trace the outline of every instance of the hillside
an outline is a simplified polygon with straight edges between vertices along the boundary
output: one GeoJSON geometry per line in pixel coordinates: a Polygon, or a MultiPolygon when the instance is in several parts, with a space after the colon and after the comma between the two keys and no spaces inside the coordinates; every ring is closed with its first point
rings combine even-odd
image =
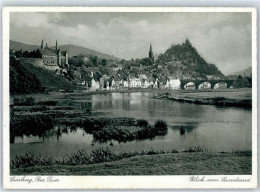
{"type": "Polygon", "coordinates": [[[181,78],[206,78],[206,75],[211,75],[215,76],[222,77],[224,76],[220,70],[213,64],[208,63],[201,57],[197,51],[192,45],[189,40],[186,40],[185,43],[171,46],[170,48],[166,50],[164,54],[159,55],[157,62],[157,64],[160,64],[168,68],[171,74],[181,78]]]}
{"type": "Polygon", "coordinates": [[[232,75],[238,75],[245,76],[243,75],[247,76],[250,76],[252,73],[252,67],[251,66],[245,69],[231,74],[232,75]]]}
{"type": "MultiPolygon", "coordinates": [[[[65,45],[60,45],[59,48],[63,51],[68,51],[69,58],[70,57],[76,56],[80,54],[85,55],[95,55],[99,58],[110,60],[119,60],[119,58],[103,53],[90,49],[85,47],[73,45],[72,44],[69,44],[65,45]]],[[[21,49],[24,51],[30,51],[35,50],[40,48],[40,46],[38,45],[31,45],[23,43],[16,41],[10,40],[10,49],[16,50],[20,50],[21,49]]],[[[52,48],[54,48],[53,46],[52,48]]]]}
{"type": "Polygon", "coordinates": [[[17,51],[22,49],[24,51],[29,51],[38,49],[41,47],[38,45],[31,45],[23,43],[16,41],[10,40],[10,49],[16,50],[17,51]]]}
{"type": "Polygon", "coordinates": [[[17,61],[11,61],[10,66],[10,93],[13,94],[35,93],[38,93],[43,91],[42,87],[45,87],[53,89],[74,89],[75,85],[74,84],[69,82],[64,78],[60,76],[56,75],[51,71],[42,68],[36,67],[34,65],[27,63],[21,64],[17,61]]]}

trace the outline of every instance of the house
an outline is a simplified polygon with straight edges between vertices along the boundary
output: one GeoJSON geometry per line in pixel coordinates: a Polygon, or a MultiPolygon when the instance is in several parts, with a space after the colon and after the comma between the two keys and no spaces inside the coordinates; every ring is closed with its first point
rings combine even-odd
{"type": "Polygon", "coordinates": [[[123,87],[129,87],[129,82],[127,81],[123,81],[123,87]]]}
{"type": "Polygon", "coordinates": [[[166,84],[165,88],[168,89],[172,89],[177,90],[181,88],[181,81],[175,77],[174,76],[170,76],[168,77],[167,78],[166,84]]]}
{"type": "Polygon", "coordinates": [[[158,89],[160,87],[160,83],[157,77],[153,83],[153,87],[154,89],[158,89]]]}
{"type": "Polygon", "coordinates": [[[141,87],[141,82],[139,78],[132,77],[134,78],[129,78],[129,87],[132,88],[136,88],[141,87]]]}
{"type": "Polygon", "coordinates": [[[141,82],[141,88],[146,88],[150,85],[149,80],[145,74],[141,74],[140,73],[139,78],[141,82]]]}
{"type": "Polygon", "coordinates": [[[52,49],[48,47],[47,42],[45,48],[43,45],[43,39],[42,41],[40,51],[41,57],[43,61],[43,64],[49,66],[58,66],[62,67],[63,66],[68,65],[68,55],[67,51],[62,51],[59,49],[58,48],[58,44],[56,39],[56,44],[55,49],[52,49]]]}
{"type": "Polygon", "coordinates": [[[122,65],[118,65],[116,66],[111,68],[111,69],[113,72],[117,72],[118,70],[122,70],[122,65]]]}
{"type": "Polygon", "coordinates": [[[217,76],[211,75],[206,75],[207,79],[210,80],[220,80],[221,78],[217,76]]]}
{"type": "Polygon", "coordinates": [[[158,64],[157,68],[160,69],[164,68],[163,67],[162,65],[158,64]]]}
{"type": "Polygon", "coordinates": [[[90,90],[96,91],[97,90],[101,87],[100,86],[98,79],[95,79],[92,71],[90,74],[91,75],[84,74],[86,75],[82,75],[82,79],[81,84],[86,86],[87,89],[90,90]]]}
{"type": "Polygon", "coordinates": [[[112,89],[112,86],[113,88],[115,81],[114,83],[114,78],[113,76],[111,77],[104,75],[100,78],[99,82],[100,86],[100,89],[104,90],[108,90],[112,89]]]}

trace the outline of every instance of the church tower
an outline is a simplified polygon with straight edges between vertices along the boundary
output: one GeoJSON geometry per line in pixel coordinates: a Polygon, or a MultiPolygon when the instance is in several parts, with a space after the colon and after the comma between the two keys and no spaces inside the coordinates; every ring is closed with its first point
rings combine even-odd
{"type": "Polygon", "coordinates": [[[154,57],[152,49],[152,46],[150,42],[149,56],[149,57],[154,63],[154,57]]]}
{"type": "Polygon", "coordinates": [[[58,50],[58,44],[56,39],[56,53],[58,50]]]}
{"type": "Polygon", "coordinates": [[[43,49],[43,40],[42,38],[41,45],[41,49],[43,49]]]}

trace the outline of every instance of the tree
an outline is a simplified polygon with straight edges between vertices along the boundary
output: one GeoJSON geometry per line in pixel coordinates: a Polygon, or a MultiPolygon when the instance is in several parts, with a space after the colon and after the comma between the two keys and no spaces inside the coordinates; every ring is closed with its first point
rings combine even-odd
{"type": "Polygon", "coordinates": [[[93,64],[93,65],[97,67],[98,65],[98,57],[96,56],[90,56],[90,59],[93,64]]]}
{"type": "Polygon", "coordinates": [[[107,64],[107,60],[106,59],[102,59],[101,63],[103,67],[104,65],[104,68],[107,64]]]}
{"type": "Polygon", "coordinates": [[[233,83],[234,88],[244,88],[249,86],[249,82],[247,78],[243,78],[240,74],[235,81],[233,83]]]}

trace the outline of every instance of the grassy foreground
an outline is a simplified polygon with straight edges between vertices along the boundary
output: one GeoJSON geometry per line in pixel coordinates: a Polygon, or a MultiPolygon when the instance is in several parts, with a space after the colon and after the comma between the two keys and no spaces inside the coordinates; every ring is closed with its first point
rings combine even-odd
{"type": "Polygon", "coordinates": [[[235,175],[251,174],[252,170],[252,161],[251,152],[244,152],[216,153],[211,152],[179,153],[173,153],[150,155],[137,156],[116,161],[96,164],[73,166],[61,165],[39,166],[11,169],[11,175],[228,175],[237,174],[235,175]]]}

